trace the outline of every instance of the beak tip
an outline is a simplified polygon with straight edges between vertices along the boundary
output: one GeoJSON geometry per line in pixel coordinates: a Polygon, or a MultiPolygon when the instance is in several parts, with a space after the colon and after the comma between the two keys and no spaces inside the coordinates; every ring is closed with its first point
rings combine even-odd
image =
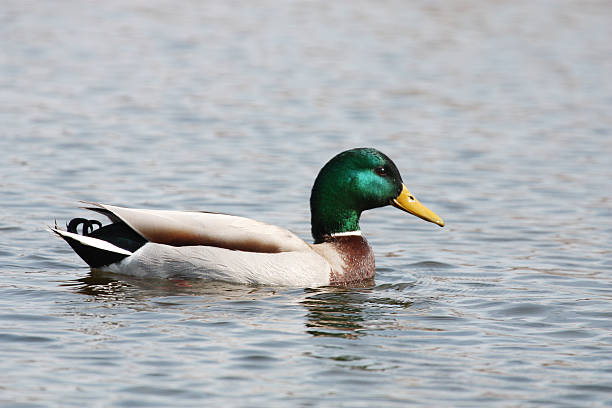
{"type": "Polygon", "coordinates": [[[416,216],[426,221],[431,222],[443,228],[445,225],[444,221],[437,215],[423,205],[417,200],[415,199],[404,185],[402,191],[398,197],[391,199],[389,203],[393,206],[416,216]]]}

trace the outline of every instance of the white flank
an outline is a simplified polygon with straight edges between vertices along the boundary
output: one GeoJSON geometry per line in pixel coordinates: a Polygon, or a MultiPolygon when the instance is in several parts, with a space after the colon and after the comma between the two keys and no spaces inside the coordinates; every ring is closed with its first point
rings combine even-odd
{"type": "Polygon", "coordinates": [[[84,245],[108,251],[126,255],[132,255],[132,252],[126,250],[103,240],[91,237],[73,233],[55,228],[50,228],[59,235],[69,237],[78,241],[84,245]]]}
{"type": "Polygon", "coordinates": [[[174,278],[194,278],[243,284],[276,286],[315,287],[330,285],[331,265],[313,250],[275,253],[260,253],[239,251],[205,246],[188,246],[176,247],[162,244],[146,243],[127,258],[103,268],[112,272],[139,277],[174,278]]]}

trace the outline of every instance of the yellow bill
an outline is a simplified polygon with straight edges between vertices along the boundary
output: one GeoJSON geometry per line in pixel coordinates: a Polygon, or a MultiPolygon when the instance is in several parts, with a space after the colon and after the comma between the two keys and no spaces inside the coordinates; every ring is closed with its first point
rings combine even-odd
{"type": "Polygon", "coordinates": [[[390,201],[390,204],[397,208],[401,209],[422,219],[436,224],[442,227],[444,226],[444,221],[437,215],[418,201],[410,192],[404,184],[402,190],[398,197],[390,201]]]}

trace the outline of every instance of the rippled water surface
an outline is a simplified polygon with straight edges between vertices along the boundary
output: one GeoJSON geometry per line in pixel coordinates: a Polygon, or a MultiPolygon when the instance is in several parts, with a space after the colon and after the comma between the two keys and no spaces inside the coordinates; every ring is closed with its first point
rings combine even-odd
{"type": "Polygon", "coordinates": [[[612,406],[612,46],[612,7],[608,1],[432,1],[282,2],[58,1],[30,2],[7,0],[0,9],[0,275],[0,403],[3,407],[304,406],[408,406],[591,407],[612,406]],[[389,207],[365,213],[361,225],[376,253],[377,271],[375,286],[358,288],[288,288],[246,287],[190,281],[140,280],[90,271],[68,246],[45,230],[47,225],[83,215],[77,200],[162,209],[197,209],[233,213],[284,226],[309,239],[309,189],[320,166],[337,152],[356,146],[374,146],[392,156],[410,189],[448,222],[444,230],[389,207]]]}

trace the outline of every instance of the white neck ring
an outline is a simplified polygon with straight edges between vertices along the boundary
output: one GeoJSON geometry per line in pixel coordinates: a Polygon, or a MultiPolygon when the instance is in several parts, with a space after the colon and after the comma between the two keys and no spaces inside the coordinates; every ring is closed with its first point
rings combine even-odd
{"type": "Polygon", "coordinates": [[[336,233],[331,234],[331,237],[335,237],[352,236],[362,236],[362,232],[359,230],[355,230],[357,231],[352,231],[336,233]]]}

